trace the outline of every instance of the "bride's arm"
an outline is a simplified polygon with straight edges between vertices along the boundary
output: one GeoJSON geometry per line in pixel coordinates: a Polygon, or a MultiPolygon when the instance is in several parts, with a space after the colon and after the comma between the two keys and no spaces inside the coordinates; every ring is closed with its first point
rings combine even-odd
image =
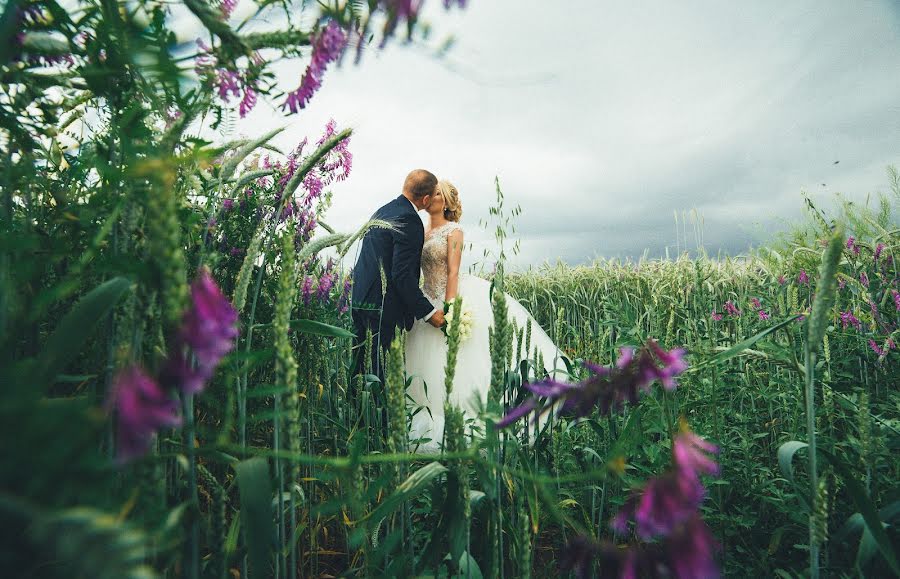
{"type": "Polygon", "coordinates": [[[448,270],[448,274],[445,298],[448,302],[455,298],[458,292],[459,272],[463,247],[463,230],[457,229],[449,234],[448,239],[448,250],[447,254],[448,270]]]}

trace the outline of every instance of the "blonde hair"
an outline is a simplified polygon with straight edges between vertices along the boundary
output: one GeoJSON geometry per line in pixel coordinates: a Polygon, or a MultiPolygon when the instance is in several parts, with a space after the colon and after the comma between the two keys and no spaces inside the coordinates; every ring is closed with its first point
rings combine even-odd
{"type": "Polygon", "coordinates": [[[438,184],[439,189],[443,195],[445,204],[444,213],[445,218],[451,221],[458,222],[462,215],[462,206],[457,188],[453,184],[446,180],[440,180],[438,184]]]}

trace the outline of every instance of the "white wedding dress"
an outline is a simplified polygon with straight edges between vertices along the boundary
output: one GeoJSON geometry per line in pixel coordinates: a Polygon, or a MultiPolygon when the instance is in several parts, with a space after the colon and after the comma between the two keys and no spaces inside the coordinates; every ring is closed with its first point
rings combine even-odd
{"type": "MultiPolygon", "coordinates": [[[[408,393],[413,402],[414,413],[409,438],[412,449],[425,454],[439,451],[444,425],[445,373],[447,350],[446,338],[442,331],[418,319],[406,337],[405,366],[407,375],[412,378],[408,393]]],[[[451,398],[453,404],[463,409],[467,419],[477,417],[479,408],[485,403],[490,385],[491,362],[488,333],[493,323],[493,312],[490,300],[490,282],[473,275],[460,274],[457,294],[461,296],[464,310],[470,310],[473,315],[471,336],[460,345],[451,398]]],[[[436,308],[442,309],[446,292],[448,273],[448,235],[461,227],[455,221],[427,232],[422,253],[423,291],[436,308]]],[[[506,293],[509,316],[517,328],[526,328],[526,324],[531,324],[530,353],[522,352],[522,357],[532,359],[541,358],[547,371],[559,379],[564,379],[566,368],[562,360],[563,355],[546,333],[520,303],[506,293]]]]}

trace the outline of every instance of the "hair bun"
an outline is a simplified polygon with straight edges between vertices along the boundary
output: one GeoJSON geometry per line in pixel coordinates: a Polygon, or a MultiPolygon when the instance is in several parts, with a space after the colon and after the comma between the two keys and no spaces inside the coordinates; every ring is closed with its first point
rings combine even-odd
{"type": "Polygon", "coordinates": [[[462,206],[457,188],[453,184],[446,180],[441,180],[438,185],[443,195],[445,204],[444,211],[445,216],[448,220],[458,222],[462,215],[462,206]]]}

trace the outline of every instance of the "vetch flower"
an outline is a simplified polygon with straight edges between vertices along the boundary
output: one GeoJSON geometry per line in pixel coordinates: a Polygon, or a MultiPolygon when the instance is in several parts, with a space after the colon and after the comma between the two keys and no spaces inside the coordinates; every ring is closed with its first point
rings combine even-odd
{"type": "Polygon", "coordinates": [[[858,245],[856,245],[854,236],[850,236],[846,243],[846,247],[850,250],[856,255],[860,255],[860,249],[858,245]]]}
{"type": "Polygon", "coordinates": [[[674,390],[677,385],[675,381],[675,376],[679,375],[687,369],[688,365],[684,358],[686,351],[682,348],[677,348],[670,351],[666,351],[659,346],[654,340],[649,340],[648,346],[662,366],[658,368],[654,362],[651,367],[655,370],[654,378],[658,379],[667,390],[674,390]]]}
{"type": "Polygon", "coordinates": [[[880,347],[874,339],[868,339],[868,343],[871,349],[880,357],[884,357],[886,354],[885,350],[880,347]]]}
{"type": "Polygon", "coordinates": [[[586,362],[585,367],[590,372],[587,378],[578,383],[567,383],[549,379],[523,386],[534,395],[521,406],[508,410],[504,419],[497,425],[500,429],[533,412],[537,413],[534,420],[560,402],[559,413],[577,418],[589,416],[597,407],[603,415],[622,407],[626,401],[632,405],[637,402],[639,392],[648,390],[653,381],[659,380],[665,388],[670,390],[676,387],[675,377],[687,368],[683,348],[666,351],[651,340],[637,352],[631,348],[622,348],[616,364],[612,367],[601,366],[586,362]],[[542,404],[538,398],[546,399],[542,404]]]}
{"type": "Polygon", "coordinates": [[[675,577],[682,579],[714,579],[720,576],[715,560],[714,554],[720,547],[711,534],[708,527],[698,514],[694,514],[685,524],[670,535],[666,541],[667,559],[675,577]]]}
{"type": "Polygon", "coordinates": [[[242,98],[239,105],[239,114],[240,118],[244,118],[256,105],[258,96],[254,86],[246,85],[245,84],[242,98]]]}
{"type": "Polygon", "coordinates": [[[326,271],[321,277],[318,283],[317,296],[320,301],[326,301],[328,298],[331,290],[334,285],[334,275],[326,271]]]}
{"type": "Polygon", "coordinates": [[[181,426],[177,401],[170,396],[138,366],[134,365],[120,372],[114,380],[109,404],[116,412],[117,453],[119,462],[125,462],[144,455],[149,448],[154,437],[160,429],[181,426]]]}
{"type": "MultiPolygon", "coordinates": [[[[348,148],[350,140],[349,137],[340,141],[329,153],[322,165],[322,173],[326,176],[325,185],[330,184],[333,180],[342,181],[348,177],[352,168],[352,155],[348,148]]],[[[335,119],[330,119],[326,126],[324,134],[316,143],[320,146],[337,133],[335,119]]]]}
{"type": "Polygon", "coordinates": [[[349,309],[349,299],[351,294],[352,284],[351,276],[348,274],[344,281],[343,288],[338,303],[338,312],[341,314],[346,313],[349,309]]]}
{"type": "Polygon", "coordinates": [[[778,281],[779,285],[785,285],[786,281],[787,281],[784,275],[780,275],[778,278],[778,281]]]}
{"type": "Polygon", "coordinates": [[[809,278],[805,270],[806,269],[802,269],[799,274],[798,277],[798,282],[802,285],[808,285],[809,281],[809,278]]]}
{"type": "Polygon", "coordinates": [[[891,290],[895,305],[896,310],[900,313],[900,293],[896,290],[891,290]]]}
{"type": "Polygon", "coordinates": [[[313,49],[311,61],[301,79],[300,86],[294,91],[290,93],[282,107],[289,109],[291,113],[296,113],[300,110],[305,108],[314,94],[321,86],[323,77],[328,65],[339,58],[347,44],[347,35],[338,23],[332,20],[312,39],[313,49]]]}
{"type": "Polygon", "coordinates": [[[734,304],[731,300],[725,301],[724,307],[725,311],[730,315],[734,317],[741,317],[741,312],[734,304]]]}
{"type": "Polygon", "coordinates": [[[759,319],[763,321],[766,321],[770,319],[770,315],[766,312],[763,310],[759,310],[758,313],[759,319]]]}
{"type": "Polygon", "coordinates": [[[224,20],[228,20],[231,16],[237,4],[237,0],[221,0],[220,9],[224,20]]]}
{"type": "Polygon", "coordinates": [[[673,443],[673,461],[678,470],[691,473],[695,476],[702,474],[719,475],[719,466],[710,456],[719,452],[719,448],[715,445],[698,436],[689,429],[686,423],[682,420],[679,434],[677,434],[673,443]]]}
{"type": "Polygon", "coordinates": [[[861,323],[858,318],[855,317],[852,312],[848,311],[840,313],[840,317],[843,328],[845,329],[849,326],[854,326],[857,330],[861,330],[861,323]]]}
{"type": "Polygon", "coordinates": [[[876,261],[878,261],[882,253],[886,246],[882,243],[878,243],[875,249],[873,254],[875,262],[876,261]]]}
{"type": "Polygon", "coordinates": [[[715,309],[713,309],[710,316],[713,321],[720,321],[723,319],[723,315],[721,313],[717,313],[715,309]]]}
{"type": "Polygon", "coordinates": [[[869,287],[869,280],[867,274],[863,271],[861,271],[859,277],[860,283],[865,287],[869,287]]]}
{"type": "Polygon", "coordinates": [[[302,298],[305,305],[309,305],[311,301],[313,293],[313,278],[309,275],[305,276],[301,291],[302,298]]]}
{"type": "Polygon", "coordinates": [[[750,299],[751,305],[757,310],[762,308],[761,302],[758,298],[754,297],[750,299]]]}
{"type": "Polygon", "coordinates": [[[224,356],[233,349],[238,335],[238,313],[221,292],[207,269],[203,267],[191,287],[191,304],[184,314],[174,354],[170,356],[167,376],[178,380],[181,390],[189,395],[200,392],[211,377],[224,356]]]}

